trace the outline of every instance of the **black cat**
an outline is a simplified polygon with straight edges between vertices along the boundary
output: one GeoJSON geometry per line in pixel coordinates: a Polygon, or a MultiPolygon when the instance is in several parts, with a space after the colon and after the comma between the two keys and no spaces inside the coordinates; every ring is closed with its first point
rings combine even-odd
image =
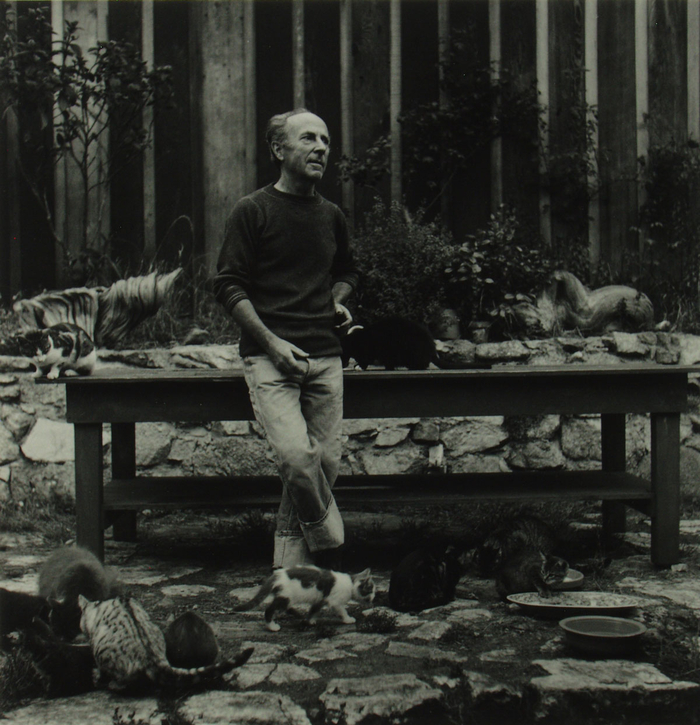
{"type": "Polygon", "coordinates": [[[29,628],[34,617],[38,616],[48,620],[49,613],[49,605],[45,597],[0,588],[0,636],[29,628]]]}
{"type": "Polygon", "coordinates": [[[210,625],[193,611],[187,611],[171,622],[165,630],[166,656],[170,664],[176,667],[188,669],[208,666],[215,662],[219,653],[219,646],[214,633],[210,625]]]}
{"type": "Polygon", "coordinates": [[[351,328],[347,334],[341,338],[343,367],[347,367],[350,359],[354,359],[361,368],[365,369],[372,364],[382,365],[388,370],[403,368],[419,370],[428,368],[431,362],[438,362],[435,342],[429,330],[423,325],[401,317],[386,317],[366,327],[358,326],[351,328]]]}
{"type": "Polygon", "coordinates": [[[389,592],[389,601],[392,609],[404,612],[415,612],[449,603],[454,598],[457,585],[465,570],[459,552],[454,546],[419,549],[405,556],[391,573],[389,592]]]}

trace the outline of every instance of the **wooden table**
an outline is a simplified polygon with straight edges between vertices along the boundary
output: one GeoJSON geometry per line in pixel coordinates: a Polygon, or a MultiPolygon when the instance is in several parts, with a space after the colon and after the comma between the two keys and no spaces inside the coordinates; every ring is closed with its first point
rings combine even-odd
{"type": "MultiPolygon", "coordinates": [[[[489,370],[353,371],[345,373],[345,418],[384,418],[564,414],[601,414],[602,468],[592,471],[532,471],[512,473],[340,476],[335,489],[339,505],[362,501],[448,503],[473,499],[603,500],[603,527],[610,532],[624,530],[625,505],[633,506],[651,515],[651,558],[660,567],[679,561],[680,462],[680,415],[687,407],[687,375],[696,368],[645,364],[625,364],[608,366],[497,366],[489,370]],[[625,415],[651,414],[651,481],[644,480],[625,471],[625,415]]],[[[74,424],[78,542],[103,557],[103,529],[114,523],[116,536],[135,535],[135,511],[144,508],[227,507],[277,504],[282,487],[273,476],[224,478],[135,476],[135,423],[146,421],[197,422],[252,419],[253,415],[242,371],[103,370],[89,377],[66,377],[57,381],[66,385],[67,420],[74,424]],[[102,424],[112,424],[112,482],[103,486],[102,424]]]]}

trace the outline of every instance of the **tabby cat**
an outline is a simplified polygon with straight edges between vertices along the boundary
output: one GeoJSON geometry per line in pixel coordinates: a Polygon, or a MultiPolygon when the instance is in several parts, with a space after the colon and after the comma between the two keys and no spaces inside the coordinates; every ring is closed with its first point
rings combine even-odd
{"type": "Polygon", "coordinates": [[[451,546],[431,551],[424,549],[417,550],[404,557],[392,572],[390,580],[389,595],[390,606],[395,610],[405,612],[417,612],[433,607],[444,605],[454,599],[456,587],[464,571],[458,550],[451,546]]]}
{"type": "Polygon", "coordinates": [[[480,575],[486,577],[496,572],[512,555],[524,550],[543,552],[546,555],[551,554],[557,541],[550,526],[536,516],[528,513],[519,513],[503,525],[499,527],[488,536],[476,550],[474,556],[474,562],[480,575]]]}
{"type": "Polygon", "coordinates": [[[67,545],[55,550],[44,563],[39,572],[39,596],[51,604],[49,620],[54,630],[58,635],[70,640],[79,634],[81,613],[78,604],[78,596],[82,595],[90,600],[104,600],[114,598],[122,593],[123,587],[112,569],[104,566],[100,560],[88,549],[75,545],[67,545]]]}
{"type": "Polygon", "coordinates": [[[91,602],[81,595],[78,601],[82,612],[81,629],[87,635],[94,658],[101,675],[109,684],[110,689],[123,690],[128,687],[152,683],[163,688],[186,687],[219,679],[222,675],[247,661],[254,648],[249,648],[240,653],[234,661],[224,661],[204,667],[188,669],[174,667],[167,662],[165,639],[163,633],[136,600],[121,597],[101,602],[91,602]]]}
{"type": "Polygon", "coordinates": [[[541,597],[550,597],[553,585],[562,581],[568,573],[569,565],[564,559],[531,549],[527,549],[510,556],[501,566],[496,574],[495,581],[496,589],[501,599],[505,601],[508,595],[520,593],[537,591],[541,597]]]}
{"type": "Polygon", "coordinates": [[[209,665],[215,662],[219,653],[219,646],[215,635],[210,625],[193,611],[187,611],[170,623],[165,631],[166,655],[169,662],[173,666],[187,669],[209,665]]]}
{"type": "Polygon", "coordinates": [[[346,607],[351,600],[368,604],[372,602],[376,593],[376,584],[372,578],[370,569],[366,569],[360,573],[352,576],[348,574],[312,566],[297,566],[277,569],[265,580],[256,594],[250,601],[235,607],[233,611],[240,612],[250,610],[271,596],[272,600],[265,610],[265,619],[267,630],[278,631],[281,627],[275,620],[275,614],[304,605],[310,605],[308,612],[308,621],[313,622],[316,615],[324,606],[337,613],[344,624],[353,624],[356,620],[347,613],[346,607]]]}
{"type": "Polygon", "coordinates": [[[31,359],[37,368],[35,377],[45,376],[49,379],[55,379],[69,370],[86,375],[93,373],[97,360],[97,352],[94,342],[84,330],[76,325],[67,322],[57,324],[47,328],[29,331],[17,336],[20,354],[31,359]]]}

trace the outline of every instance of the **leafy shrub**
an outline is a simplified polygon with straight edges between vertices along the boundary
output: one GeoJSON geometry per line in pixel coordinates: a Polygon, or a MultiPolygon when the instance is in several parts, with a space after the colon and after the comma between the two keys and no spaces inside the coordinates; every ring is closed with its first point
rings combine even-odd
{"type": "Polygon", "coordinates": [[[379,200],[367,216],[362,230],[357,234],[355,243],[357,258],[363,274],[357,294],[358,318],[365,325],[385,316],[397,315],[428,324],[437,312],[446,305],[444,270],[453,253],[452,237],[435,223],[423,223],[421,217],[411,218],[399,204],[393,204],[388,208],[379,200]]]}
{"type": "Polygon", "coordinates": [[[519,223],[514,212],[503,206],[493,215],[487,226],[468,236],[465,242],[457,248],[445,271],[448,278],[449,295],[463,320],[484,320],[498,318],[506,322],[511,305],[520,301],[533,301],[535,296],[544,286],[554,267],[554,259],[544,245],[538,233],[519,223]]]}
{"type": "Polygon", "coordinates": [[[700,279],[700,263],[698,255],[700,248],[700,149],[696,142],[679,142],[672,140],[665,144],[651,147],[647,157],[640,158],[641,177],[647,195],[640,214],[641,229],[644,245],[637,272],[633,281],[648,294],[662,318],[690,315],[684,322],[698,328],[698,286],[700,279]]]}

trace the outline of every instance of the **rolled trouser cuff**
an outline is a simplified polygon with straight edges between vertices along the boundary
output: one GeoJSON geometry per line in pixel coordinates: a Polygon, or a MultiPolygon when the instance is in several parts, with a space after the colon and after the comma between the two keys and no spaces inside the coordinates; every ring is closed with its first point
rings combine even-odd
{"type": "Polygon", "coordinates": [[[297,536],[276,533],[274,539],[273,568],[286,568],[294,566],[304,566],[313,565],[314,562],[307,543],[303,536],[295,535],[297,536]]]}
{"type": "Polygon", "coordinates": [[[324,515],[320,520],[311,523],[300,522],[301,528],[309,549],[312,553],[341,546],[344,542],[344,526],[342,518],[335,499],[332,498],[324,515]]]}

